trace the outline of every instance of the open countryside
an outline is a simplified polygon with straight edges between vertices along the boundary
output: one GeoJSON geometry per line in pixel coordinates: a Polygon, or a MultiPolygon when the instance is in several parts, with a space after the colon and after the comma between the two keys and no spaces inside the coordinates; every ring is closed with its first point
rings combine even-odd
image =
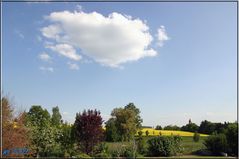
{"type": "Polygon", "coordinates": [[[172,0],[140,1],[85,1],[37,0],[11,1],[5,0],[1,2],[1,83],[1,152],[0,158],[70,158],[107,159],[204,158],[238,158],[238,81],[237,77],[238,41],[238,2],[232,1],[223,2],[211,1],[176,1],[172,0]]]}

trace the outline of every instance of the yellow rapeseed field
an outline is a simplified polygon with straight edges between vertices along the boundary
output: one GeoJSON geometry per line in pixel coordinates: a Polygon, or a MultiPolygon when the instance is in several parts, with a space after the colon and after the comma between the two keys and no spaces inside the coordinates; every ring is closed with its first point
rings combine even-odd
{"type": "MultiPolygon", "coordinates": [[[[187,136],[192,136],[195,134],[191,132],[182,131],[170,130],[156,130],[152,128],[143,128],[141,131],[143,132],[143,136],[146,136],[146,131],[150,132],[149,133],[149,136],[157,136],[161,135],[166,136],[172,135],[187,136]]],[[[200,136],[209,136],[205,134],[204,134],[200,134],[200,136]]]]}

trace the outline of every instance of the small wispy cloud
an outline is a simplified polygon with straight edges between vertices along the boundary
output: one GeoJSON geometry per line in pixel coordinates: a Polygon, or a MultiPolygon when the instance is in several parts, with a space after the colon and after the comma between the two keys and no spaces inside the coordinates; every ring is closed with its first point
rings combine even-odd
{"type": "Polygon", "coordinates": [[[15,30],[15,34],[17,34],[20,38],[24,39],[26,37],[22,34],[24,33],[22,33],[18,30],[15,30]]]}
{"type": "Polygon", "coordinates": [[[164,44],[164,42],[170,39],[167,34],[166,30],[164,26],[160,26],[157,31],[157,36],[156,34],[158,42],[157,43],[159,47],[162,47],[164,44]]]}
{"type": "Polygon", "coordinates": [[[54,72],[54,69],[51,67],[46,67],[43,66],[39,67],[40,70],[46,72],[54,72]]]}
{"type": "Polygon", "coordinates": [[[43,61],[48,62],[52,59],[51,58],[46,52],[44,52],[42,53],[37,57],[43,61]]]}
{"type": "Polygon", "coordinates": [[[79,70],[79,68],[78,64],[69,62],[67,63],[70,69],[73,70],[79,70]]]}

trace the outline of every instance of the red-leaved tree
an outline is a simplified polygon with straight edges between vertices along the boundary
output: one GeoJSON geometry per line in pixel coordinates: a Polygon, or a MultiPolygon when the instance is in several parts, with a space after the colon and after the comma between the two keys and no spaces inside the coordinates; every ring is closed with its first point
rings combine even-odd
{"type": "Polygon", "coordinates": [[[103,137],[103,130],[102,125],[103,121],[99,111],[95,110],[87,110],[89,111],[84,110],[83,113],[77,113],[76,115],[76,119],[74,124],[75,130],[75,136],[79,146],[80,150],[87,154],[92,154],[95,146],[102,141],[103,137]]]}

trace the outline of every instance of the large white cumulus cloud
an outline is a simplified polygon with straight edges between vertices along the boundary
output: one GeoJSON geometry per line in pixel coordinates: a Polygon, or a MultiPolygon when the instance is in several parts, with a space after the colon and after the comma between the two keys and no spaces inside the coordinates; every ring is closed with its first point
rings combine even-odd
{"type": "Polygon", "coordinates": [[[120,66],[120,64],[131,61],[136,61],[142,58],[152,56],[156,56],[157,52],[153,49],[149,47],[153,39],[149,32],[149,28],[146,23],[139,19],[133,19],[129,16],[127,16],[114,12],[107,16],[103,16],[102,14],[95,12],[90,13],[62,11],[63,12],[54,12],[50,14],[47,18],[51,24],[41,29],[42,35],[49,39],[53,40],[57,44],[47,47],[59,53],[60,54],[70,58],[73,60],[79,60],[81,56],[73,50],[82,50],[79,52],[103,65],[112,67],[116,67],[120,66]],[[66,48],[71,48],[71,51],[61,51],[59,46],[69,46],[66,48]]]}

